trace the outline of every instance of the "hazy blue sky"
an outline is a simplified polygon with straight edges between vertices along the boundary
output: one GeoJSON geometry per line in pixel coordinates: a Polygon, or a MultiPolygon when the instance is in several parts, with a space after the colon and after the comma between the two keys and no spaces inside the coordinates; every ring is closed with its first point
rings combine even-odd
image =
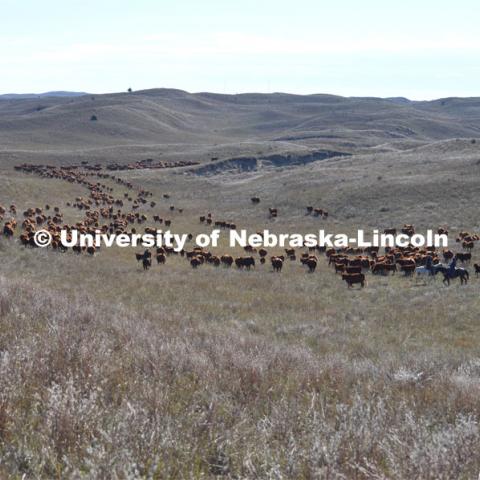
{"type": "Polygon", "coordinates": [[[0,92],[38,92],[58,89],[106,92],[159,87],[171,87],[194,91],[211,91],[233,93],[251,91],[267,92],[322,93],[370,96],[405,96],[416,99],[427,99],[448,96],[480,96],[480,4],[478,0],[437,1],[425,0],[299,0],[293,1],[275,0],[134,0],[0,0],[0,92]]]}

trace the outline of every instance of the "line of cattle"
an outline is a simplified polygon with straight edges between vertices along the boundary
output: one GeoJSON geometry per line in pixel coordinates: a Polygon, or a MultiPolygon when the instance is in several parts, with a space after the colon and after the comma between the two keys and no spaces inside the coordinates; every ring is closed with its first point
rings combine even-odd
{"type": "Polygon", "coordinates": [[[150,169],[157,169],[174,168],[183,167],[194,166],[199,164],[199,162],[193,161],[182,161],[170,162],[158,161],[156,162],[152,159],[145,159],[133,163],[127,164],[110,163],[106,165],[106,169],[113,171],[129,170],[150,169]]]}
{"type": "MultiPolygon", "coordinates": [[[[383,275],[394,274],[399,271],[406,276],[412,276],[418,267],[424,266],[427,262],[427,258],[431,256],[433,265],[440,265],[442,260],[448,263],[455,257],[462,263],[469,263],[472,257],[472,252],[461,252],[455,253],[450,250],[444,250],[440,253],[433,249],[405,248],[387,248],[384,255],[379,255],[379,249],[375,247],[367,248],[360,253],[360,249],[339,249],[315,247],[300,253],[299,262],[306,267],[309,273],[315,273],[319,260],[319,253],[323,254],[333,271],[341,274],[341,278],[351,287],[355,284],[359,284],[364,288],[366,281],[365,273],[370,271],[372,275],[383,275]]],[[[256,249],[248,246],[244,249],[252,255],[247,256],[217,255],[198,247],[192,249],[175,252],[173,248],[160,247],[156,249],[155,257],[158,264],[165,264],[168,256],[176,254],[186,258],[194,270],[203,264],[210,264],[217,267],[222,265],[228,268],[234,265],[239,269],[249,270],[256,267],[258,261],[261,265],[267,263],[268,252],[265,248],[256,249]]],[[[269,259],[273,272],[281,272],[287,260],[297,261],[297,253],[295,249],[285,249],[285,253],[281,255],[271,255],[269,259]]],[[[136,260],[143,263],[143,269],[148,270],[152,265],[152,254],[150,250],[146,250],[142,253],[136,253],[136,260]]],[[[480,275],[480,265],[474,264],[476,275],[480,275]]],[[[472,236],[473,241],[478,241],[477,236],[472,236]]],[[[463,236],[470,236],[464,232],[463,236]]]]}
{"type": "MultiPolygon", "coordinates": [[[[34,235],[39,227],[48,230],[52,236],[52,249],[66,251],[60,241],[60,230],[76,231],[94,234],[98,229],[103,233],[118,234],[123,233],[134,234],[138,231],[131,225],[147,223],[148,216],[137,211],[143,206],[156,207],[156,202],[150,199],[152,193],[140,188],[135,188],[132,183],[107,173],[82,171],[77,167],[22,164],[14,169],[46,178],[58,179],[81,185],[90,191],[89,198],[77,197],[73,203],[67,202],[67,206],[83,211],[84,219],[72,225],[65,224],[63,216],[58,207],[31,208],[23,212],[22,232],[19,237],[24,246],[35,247],[34,235]],[[129,190],[120,198],[113,196],[113,188],[100,181],[90,181],[91,176],[103,180],[109,180],[129,190]],[[131,211],[124,211],[128,206],[131,211]]],[[[194,269],[205,263],[220,266],[230,267],[234,265],[239,269],[251,270],[257,263],[266,264],[268,259],[274,272],[281,272],[287,260],[294,261],[298,258],[311,274],[315,272],[319,260],[317,254],[324,254],[335,273],[340,273],[350,288],[354,284],[365,285],[365,272],[386,275],[400,270],[407,276],[412,275],[416,268],[425,264],[428,256],[432,257],[433,264],[440,264],[440,254],[447,263],[455,256],[460,262],[470,262],[474,245],[480,236],[461,231],[456,239],[465,251],[456,253],[449,251],[438,252],[432,248],[422,250],[414,247],[385,249],[385,255],[379,255],[379,249],[374,247],[367,249],[350,248],[337,250],[317,247],[300,252],[288,248],[280,255],[269,255],[266,249],[244,248],[249,255],[234,258],[230,255],[217,256],[198,247],[178,253],[188,260],[194,269]]],[[[17,208],[12,204],[8,209],[0,206],[0,223],[7,212],[12,216],[3,226],[3,236],[13,237],[17,226],[17,208]]],[[[212,219],[212,213],[200,216],[200,222],[222,228],[236,229],[236,223],[212,219]]],[[[167,256],[176,253],[172,248],[160,248],[155,252],[158,265],[166,263],[167,256]]],[[[148,270],[152,264],[152,254],[148,251],[136,254],[137,260],[142,262],[144,270],[148,270]]],[[[328,211],[308,205],[305,213],[328,218],[328,211]]],[[[71,247],[77,253],[85,252],[91,255],[96,253],[95,247],[71,247]]],[[[170,226],[173,221],[153,214],[153,222],[170,226]]],[[[415,234],[414,225],[404,225],[400,231],[409,235],[415,234]]],[[[269,217],[275,217],[279,214],[277,208],[269,208],[269,217]]],[[[169,211],[182,213],[183,209],[170,205],[169,211]]],[[[386,229],[383,233],[396,235],[397,229],[386,229]]],[[[260,204],[260,197],[251,197],[251,203],[260,204]]],[[[145,227],[145,233],[156,233],[155,228],[145,227]]],[[[478,276],[480,269],[476,263],[474,267],[478,276]]],[[[438,233],[448,233],[445,229],[439,228],[438,233]]],[[[163,194],[164,199],[170,199],[170,194],[163,194]]],[[[189,241],[194,236],[189,234],[189,241]]]]}

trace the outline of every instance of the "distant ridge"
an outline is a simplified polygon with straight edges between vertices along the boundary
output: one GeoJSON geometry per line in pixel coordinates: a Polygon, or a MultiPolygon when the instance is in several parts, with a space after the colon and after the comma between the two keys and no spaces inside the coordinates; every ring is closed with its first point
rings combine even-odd
{"type": "Polygon", "coordinates": [[[41,93],[37,94],[33,93],[18,94],[14,93],[4,94],[0,95],[0,99],[4,99],[8,100],[13,99],[29,99],[51,97],[78,97],[88,95],[88,93],[84,92],[57,91],[51,91],[49,92],[41,93]]]}
{"type": "Polygon", "coordinates": [[[351,153],[369,149],[398,151],[440,141],[459,138],[480,139],[480,98],[449,98],[430,101],[414,101],[403,98],[347,97],[323,94],[308,95],[248,93],[233,95],[204,92],[190,93],[178,89],[159,89],[102,94],[86,94],[79,92],[50,92],[34,95],[11,95],[8,101],[0,95],[0,156],[3,151],[73,150],[96,149],[101,157],[107,154],[105,149],[124,149],[125,155],[132,151],[143,151],[146,158],[157,158],[156,154],[180,155],[179,151],[188,147],[185,160],[210,160],[208,149],[216,150],[210,156],[225,159],[241,156],[264,157],[271,154],[307,154],[323,150],[351,153]]]}
{"type": "Polygon", "coordinates": [[[399,104],[408,104],[413,102],[407,98],[403,97],[389,97],[385,99],[399,104]]]}

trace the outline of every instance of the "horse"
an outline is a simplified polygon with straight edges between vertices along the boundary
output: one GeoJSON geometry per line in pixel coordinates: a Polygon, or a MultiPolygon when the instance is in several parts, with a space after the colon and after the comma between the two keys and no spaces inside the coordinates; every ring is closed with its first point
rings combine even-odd
{"type": "Polygon", "coordinates": [[[428,277],[430,281],[434,279],[436,273],[438,273],[433,269],[432,265],[432,269],[429,269],[425,266],[419,266],[421,267],[416,267],[415,270],[417,281],[421,276],[424,277],[428,277]]]}
{"type": "Polygon", "coordinates": [[[448,269],[449,268],[448,264],[438,263],[439,264],[432,265],[432,271],[434,276],[435,276],[440,272],[442,272],[443,274],[444,269],[448,269]]]}
{"type": "Polygon", "coordinates": [[[142,253],[144,254],[136,253],[135,255],[138,262],[142,261],[142,265],[144,270],[148,270],[151,266],[151,252],[147,249],[142,253]]]}
{"type": "Polygon", "coordinates": [[[443,282],[450,286],[450,280],[459,277],[462,285],[468,283],[469,277],[469,273],[467,269],[461,268],[455,268],[453,272],[450,271],[449,267],[445,267],[444,265],[438,266],[437,264],[437,270],[441,272],[444,276],[443,282]]]}
{"type": "Polygon", "coordinates": [[[474,264],[475,273],[477,277],[479,276],[480,272],[480,265],[478,264],[474,264]]]}

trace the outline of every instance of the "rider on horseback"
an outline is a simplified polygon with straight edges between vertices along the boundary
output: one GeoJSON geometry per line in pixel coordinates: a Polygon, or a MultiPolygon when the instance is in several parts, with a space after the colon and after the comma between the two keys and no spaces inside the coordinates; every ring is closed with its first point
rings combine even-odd
{"type": "Polygon", "coordinates": [[[448,274],[452,279],[454,276],[456,268],[456,264],[457,260],[456,255],[452,260],[449,266],[448,273],[448,274]]]}
{"type": "Polygon", "coordinates": [[[425,267],[429,272],[430,275],[433,275],[434,273],[433,264],[433,260],[431,256],[429,254],[426,259],[425,267]]]}

